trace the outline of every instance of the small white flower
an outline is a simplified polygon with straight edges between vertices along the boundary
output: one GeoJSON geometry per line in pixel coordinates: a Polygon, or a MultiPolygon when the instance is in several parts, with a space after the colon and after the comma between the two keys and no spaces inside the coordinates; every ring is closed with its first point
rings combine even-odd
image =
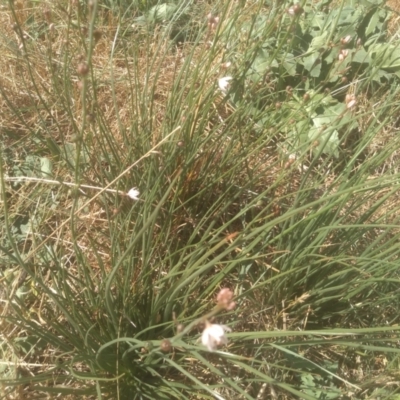
{"type": "Polygon", "coordinates": [[[137,200],[135,201],[139,200],[139,197],[138,197],[140,193],[136,188],[133,188],[129,190],[127,194],[132,200],[137,200]]]}
{"type": "Polygon", "coordinates": [[[233,79],[231,76],[228,76],[218,79],[218,85],[221,91],[225,94],[226,94],[228,89],[229,89],[230,84],[229,81],[233,79]]]}
{"type": "Polygon", "coordinates": [[[227,345],[228,340],[225,334],[226,332],[230,332],[231,330],[230,328],[224,325],[214,324],[210,324],[207,320],[206,327],[203,332],[201,338],[202,344],[210,351],[215,351],[218,346],[227,345]]]}

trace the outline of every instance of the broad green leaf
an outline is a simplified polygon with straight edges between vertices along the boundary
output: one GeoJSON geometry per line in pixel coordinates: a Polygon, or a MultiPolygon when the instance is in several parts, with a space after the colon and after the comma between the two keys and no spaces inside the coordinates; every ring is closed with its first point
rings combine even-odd
{"type": "Polygon", "coordinates": [[[41,172],[43,177],[46,178],[50,178],[52,175],[52,161],[47,158],[43,157],[40,159],[41,165],[41,172]]]}
{"type": "Polygon", "coordinates": [[[371,73],[371,77],[373,81],[375,81],[379,83],[382,83],[382,79],[386,79],[384,80],[389,81],[392,79],[392,75],[382,69],[376,69],[375,71],[371,73]]]}
{"type": "MultiPolygon", "coordinates": [[[[310,141],[316,142],[316,144],[313,148],[315,153],[319,153],[321,150],[326,154],[332,155],[337,158],[339,155],[338,149],[340,144],[339,135],[337,130],[333,130],[328,127],[324,130],[321,131],[322,126],[316,127],[310,129],[308,136],[310,141]]],[[[320,124],[324,121],[329,121],[329,118],[318,118],[320,124]]]]}
{"type": "Polygon", "coordinates": [[[248,78],[250,78],[253,82],[257,82],[263,78],[268,68],[270,67],[271,63],[268,52],[264,49],[260,50],[253,63],[249,69],[248,74],[248,78]]]}
{"type": "MultiPolygon", "coordinates": [[[[65,151],[65,155],[68,162],[75,166],[77,154],[76,153],[76,145],[73,143],[66,143],[64,147],[65,151]]],[[[89,163],[89,156],[86,150],[81,150],[81,152],[79,160],[79,164],[84,164],[89,163]]]]}
{"type": "Polygon", "coordinates": [[[361,47],[355,52],[352,58],[353,63],[354,62],[361,63],[370,63],[371,61],[371,59],[369,55],[364,48],[365,47],[361,47]]]}
{"type": "Polygon", "coordinates": [[[282,63],[283,66],[286,70],[289,75],[294,76],[296,75],[296,69],[297,63],[295,58],[294,55],[289,53],[290,54],[286,54],[286,56],[282,63]]]}
{"type": "Polygon", "coordinates": [[[365,32],[366,36],[368,36],[373,33],[377,27],[379,23],[380,18],[378,12],[375,12],[370,19],[367,27],[365,32]]]}
{"type": "Polygon", "coordinates": [[[399,46],[394,45],[385,43],[380,43],[371,47],[371,51],[372,57],[376,65],[383,69],[395,69],[400,68],[400,50],[399,46]]]}
{"type": "Polygon", "coordinates": [[[329,65],[337,61],[340,51],[339,47],[333,47],[325,58],[325,62],[329,65]]]}
{"type": "Polygon", "coordinates": [[[165,3],[163,4],[157,5],[151,8],[147,16],[149,22],[159,22],[168,21],[172,19],[178,8],[178,5],[171,3],[165,3]]]}
{"type": "Polygon", "coordinates": [[[321,35],[314,37],[311,42],[310,46],[308,50],[310,52],[314,52],[312,51],[318,50],[326,45],[326,43],[328,36],[328,31],[324,30],[321,35]]]}
{"type": "Polygon", "coordinates": [[[304,57],[303,61],[304,65],[304,68],[308,71],[309,71],[310,76],[315,77],[319,77],[321,72],[321,64],[322,64],[320,60],[319,53],[318,52],[314,52],[308,56],[304,57]]]}

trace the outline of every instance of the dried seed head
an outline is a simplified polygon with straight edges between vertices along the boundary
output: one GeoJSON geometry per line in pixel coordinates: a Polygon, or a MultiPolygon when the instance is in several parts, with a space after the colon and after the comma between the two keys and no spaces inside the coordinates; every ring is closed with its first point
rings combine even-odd
{"type": "Polygon", "coordinates": [[[341,55],[342,53],[344,57],[347,57],[349,53],[349,50],[347,49],[342,49],[341,51],[341,55]]]}
{"type": "Polygon", "coordinates": [[[224,69],[225,70],[229,68],[232,64],[231,62],[226,62],[221,65],[221,69],[224,69]]]}
{"type": "Polygon", "coordinates": [[[102,38],[102,31],[100,30],[96,30],[93,32],[93,36],[96,43],[102,38]]]}
{"type": "Polygon", "coordinates": [[[303,13],[304,11],[304,10],[299,4],[295,4],[293,7],[294,9],[295,15],[299,15],[303,13]]]}
{"type": "Polygon", "coordinates": [[[44,17],[47,23],[50,23],[51,21],[52,13],[51,15],[51,10],[49,8],[45,8],[43,12],[44,17]]]}
{"type": "Polygon", "coordinates": [[[89,71],[89,68],[87,64],[88,63],[82,62],[79,65],[78,63],[77,71],[78,75],[82,76],[86,76],[87,75],[89,71]]]}
{"type": "Polygon", "coordinates": [[[284,168],[286,169],[290,167],[296,160],[296,154],[290,154],[288,158],[288,161],[285,163],[284,168]]]}
{"type": "Polygon", "coordinates": [[[291,16],[296,16],[301,15],[304,11],[304,9],[298,4],[294,4],[294,5],[290,7],[287,9],[287,13],[291,16]]]}
{"type": "Polygon", "coordinates": [[[92,12],[95,5],[95,0],[89,0],[88,3],[88,7],[90,12],[92,12]]]}
{"type": "Polygon", "coordinates": [[[275,105],[276,109],[280,109],[282,107],[282,103],[281,102],[277,102],[275,105]]]}
{"type": "Polygon", "coordinates": [[[281,207],[277,204],[275,204],[273,208],[273,213],[275,217],[276,217],[280,216],[281,212],[281,207]]]}
{"type": "Polygon", "coordinates": [[[208,23],[213,24],[218,23],[219,21],[219,17],[211,15],[213,14],[211,13],[210,12],[207,16],[208,23]]]}
{"type": "Polygon", "coordinates": [[[165,353],[169,353],[172,349],[172,345],[169,339],[163,339],[160,345],[160,347],[161,351],[165,353]]]}
{"type": "Polygon", "coordinates": [[[208,24],[208,28],[211,30],[215,30],[219,22],[219,17],[215,16],[213,16],[210,12],[207,16],[208,24]]]}
{"type": "Polygon", "coordinates": [[[87,120],[89,123],[93,123],[95,120],[95,115],[92,113],[88,113],[86,119],[87,117],[87,120]]]}

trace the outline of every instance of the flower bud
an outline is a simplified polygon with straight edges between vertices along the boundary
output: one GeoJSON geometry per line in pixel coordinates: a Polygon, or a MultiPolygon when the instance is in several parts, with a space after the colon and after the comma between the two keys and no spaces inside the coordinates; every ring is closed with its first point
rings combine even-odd
{"type": "Polygon", "coordinates": [[[347,35],[347,36],[341,39],[341,44],[345,45],[349,43],[351,41],[352,37],[349,35],[347,35]]]}
{"type": "Polygon", "coordinates": [[[169,353],[172,349],[172,345],[169,339],[163,339],[160,345],[160,347],[161,351],[165,353],[169,353]]]}
{"type": "Polygon", "coordinates": [[[227,288],[222,288],[224,289],[221,289],[217,296],[217,305],[224,309],[228,310],[229,311],[234,309],[236,305],[236,304],[233,300],[234,295],[232,291],[231,290],[227,288]]]}
{"type": "Polygon", "coordinates": [[[86,76],[87,75],[89,71],[89,67],[88,67],[87,63],[83,62],[78,65],[77,70],[78,75],[82,76],[86,76]]]}

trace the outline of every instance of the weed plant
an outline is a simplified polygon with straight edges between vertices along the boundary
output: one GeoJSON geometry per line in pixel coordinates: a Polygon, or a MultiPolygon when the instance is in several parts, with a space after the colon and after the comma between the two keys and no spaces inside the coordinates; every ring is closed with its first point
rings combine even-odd
{"type": "Polygon", "coordinates": [[[182,2],[67,0],[44,1],[11,0],[1,6],[0,159],[1,394],[3,399],[61,398],[72,399],[262,399],[266,398],[355,399],[399,398],[399,208],[399,93],[400,53],[397,35],[386,31],[394,16],[381,2],[365,0],[299,3],[250,1],[182,2]],[[204,346],[204,330],[223,323],[223,332],[232,331],[213,344],[204,346]],[[215,306],[216,294],[226,287],[235,293],[235,308],[215,306]]]}

